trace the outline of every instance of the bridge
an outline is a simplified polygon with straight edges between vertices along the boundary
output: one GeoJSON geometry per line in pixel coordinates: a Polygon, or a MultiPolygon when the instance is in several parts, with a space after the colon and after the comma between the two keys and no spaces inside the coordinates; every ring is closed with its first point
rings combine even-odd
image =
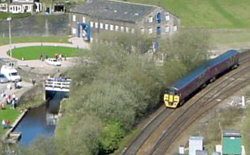
{"type": "Polygon", "coordinates": [[[52,97],[57,93],[66,93],[66,95],[69,91],[70,93],[70,84],[72,81],[71,79],[63,78],[48,78],[45,82],[45,93],[46,91],[45,96],[46,94],[45,99],[47,99],[48,97],[52,97]]]}

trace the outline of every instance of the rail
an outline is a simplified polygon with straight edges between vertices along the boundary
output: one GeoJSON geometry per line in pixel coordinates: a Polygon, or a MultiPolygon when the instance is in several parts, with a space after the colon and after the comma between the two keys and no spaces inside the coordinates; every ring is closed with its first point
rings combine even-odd
{"type": "Polygon", "coordinates": [[[72,81],[71,79],[55,78],[50,78],[46,80],[45,83],[45,90],[49,90],[60,91],[60,89],[63,89],[69,91],[71,82],[72,81]]]}

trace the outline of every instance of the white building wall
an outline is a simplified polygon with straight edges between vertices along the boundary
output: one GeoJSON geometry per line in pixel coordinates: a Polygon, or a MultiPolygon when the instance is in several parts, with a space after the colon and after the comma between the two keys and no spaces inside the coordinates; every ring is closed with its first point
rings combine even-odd
{"type": "Polygon", "coordinates": [[[30,4],[23,4],[22,7],[22,13],[27,12],[32,12],[32,6],[34,5],[30,4]]]}
{"type": "Polygon", "coordinates": [[[7,3],[0,3],[0,12],[7,12],[8,11],[8,7],[7,3]]]}
{"type": "Polygon", "coordinates": [[[10,5],[9,8],[9,12],[14,13],[22,13],[22,6],[20,5],[10,5]]]}
{"type": "Polygon", "coordinates": [[[203,137],[190,137],[189,140],[189,155],[196,155],[196,150],[203,150],[203,137]]]}
{"type": "Polygon", "coordinates": [[[42,3],[36,2],[35,3],[37,7],[35,11],[36,12],[41,12],[42,10],[42,3]]]}

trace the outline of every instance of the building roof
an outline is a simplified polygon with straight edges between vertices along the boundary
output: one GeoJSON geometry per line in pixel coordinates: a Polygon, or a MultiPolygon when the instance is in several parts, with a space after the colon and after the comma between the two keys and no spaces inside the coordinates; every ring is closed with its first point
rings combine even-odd
{"type": "Polygon", "coordinates": [[[241,155],[242,150],[241,147],[241,138],[239,137],[223,137],[223,154],[228,154],[241,155]]]}
{"type": "Polygon", "coordinates": [[[226,137],[241,137],[240,131],[236,130],[224,130],[223,132],[223,136],[226,137]]]}
{"type": "Polygon", "coordinates": [[[194,140],[203,141],[204,138],[202,137],[195,136],[191,136],[190,135],[189,140],[194,140]]]}
{"type": "Polygon", "coordinates": [[[70,12],[84,14],[93,17],[102,19],[120,21],[134,23],[141,20],[146,15],[147,15],[154,10],[158,6],[140,4],[136,3],[123,2],[107,0],[89,0],[78,6],[70,11],[70,12]]]}

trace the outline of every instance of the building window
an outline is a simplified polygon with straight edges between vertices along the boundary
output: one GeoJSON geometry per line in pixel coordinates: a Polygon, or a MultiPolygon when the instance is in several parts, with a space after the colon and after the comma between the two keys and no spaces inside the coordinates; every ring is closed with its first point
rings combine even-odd
{"type": "Polygon", "coordinates": [[[112,25],[110,25],[110,30],[113,31],[114,30],[114,26],[112,25]]]}
{"type": "Polygon", "coordinates": [[[75,22],[76,20],[76,15],[73,15],[72,17],[72,21],[75,22]]]}
{"type": "Polygon", "coordinates": [[[173,29],[173,31],[177,31],[177,26],[174,26],[173,29]]]}
{"type": "Polygon", "coordinates": [[[149,23],[152,23],[153,21],[153,17],[151,15],[149,18],[149,23]]]}
{"type": "Polygon", "coordinates": [[[72,34],[76,34],[76,29],[74,28],[72,28],[72,34]]]}
{"type": "Polygon", "coordinates": [[[115,27],[115,31],[118,31],[119,30],[119,26],[117,24],[115,27]]]}
{"type": "Polygon", "coordinates": [[[108,24],[105,24],[105,30],[108,30],[109,26],[108,24]]]}
{"type": "Polygon", "coordinates": [[[169,27],[168,25],[165,29],[165,32],[168,33],[169,31],[169,27]]]}
{"type": "Polygon", "coordinates": [[[135,33],[135,29],[133,27],[131,30],[131,33],[135,33]]]}
{"type": "Polygon", "coordinates": [[[149,28],[148,32],[149,30],[149,34],[152,34],[153,33],[153,29],[151,28],[149,28]]]}
{"type": "Polygon", "coordinates": [[[130,28],[126,27],[126,32],[129,33],[129,29],[130,28]]]}
{"type": "Polygon", "coordinates": [[[141,28],[141,33],[144,33],[145,31],[145,29],[143,28],[141,28]]]}
{"type": "Polygon", "coordinates": [[[122,32],[124,31],[124,27],[122,25],[120,28],[122,32]]]}
{"type": "Polygon", "coordinates": [[[95,22],[95,28],[98,28],[98,22],[95,22]]]}
{"type": "Polygon", "coordinates": [[[91,28],[92,26],[93,28],[94,24],[91,20],[90,25],[91,28]]]}
{"type": "Polygon", "coordinates": [[[86,18],[84,17],[82,17],[82,22],[85,23],[86,23],[86,18]]]}
{"type": "Polygon", "coordinates": [[[161,27],[158,26],[156,29],[157,35],[160,35],[161,33],[161,27]]]}
{"type": "Polygon", "coordinates": [[[170,16],[168,15],[167,16],[166,14],[165,19],[167,22],[170,20],[170,16]]]}
{"type": "Polygon", "coordinates": [[[103,29],[103,23],[100,23],[100,29],[103,29]]]}

